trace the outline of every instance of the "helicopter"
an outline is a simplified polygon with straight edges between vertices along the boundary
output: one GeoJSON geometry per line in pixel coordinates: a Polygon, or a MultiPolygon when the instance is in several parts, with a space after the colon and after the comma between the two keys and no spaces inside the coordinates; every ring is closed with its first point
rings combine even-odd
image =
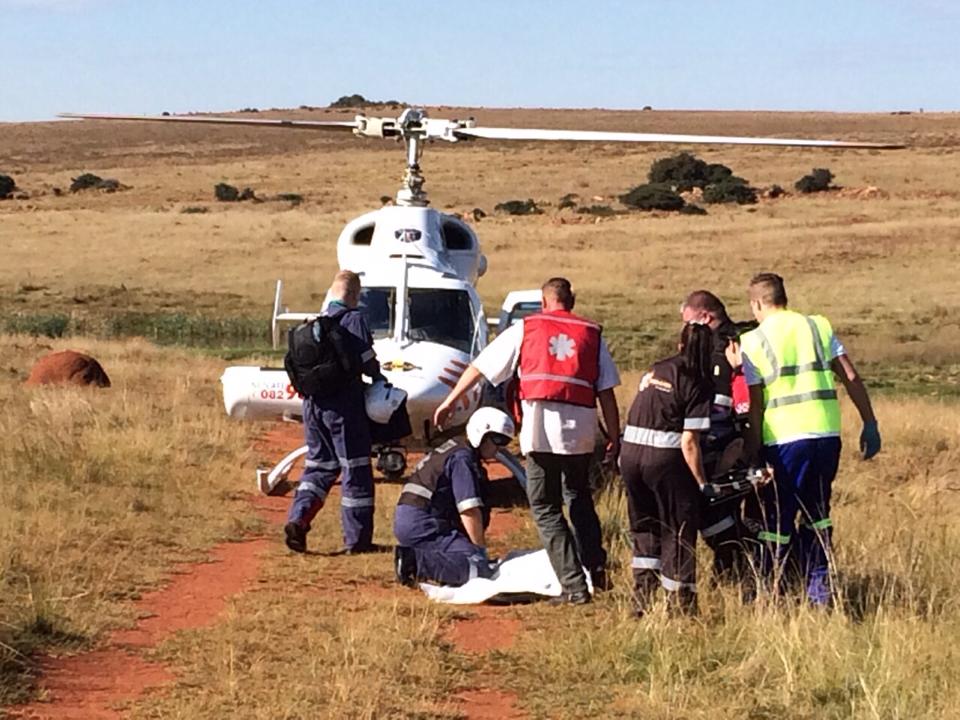
{"type": "MultiPolygon", "coordinates": [[[[503,304],[498,321],[488,323],[476,286],[488,267],[475,231],[462,218],[430,208],[420,162],[425,145],[432,142],[456,143],[477,140],[496,140],[758,145],[788,147],[899,149],[902,145],[826,140],[521,128],[482,127],[472,118],[464,120],[431,118],[423,108],[405,108],[397,118],[357,115],[351,120],[294,120],[185,115],[158,116],[62,113],[59,117],[72,119],[252,126],[350,133],[363,138],[402,140],[406,153],[406,169],[394,204],[359,216],[345,225],[337,241],[338,266],[359,273],[362,287],[360,303],[374,337],[374,348],[388,382],[405,391],[413,435],[402,444],[386,444],[375,448],[378,469],[388,477],[401,477],[405,469],[407,449],[424,449],[432,445],[431,420],[434,411],[472,361],[487,346],[490,324],[502,331],[507,325],[539,309],[539,290],[512,291],[503,304]]],[[[302,401],[282,368],[234,366],[226,368],[221,378],[225,410],[232,418],[302,420],[302,401]]],[[[297,460],[308,452],[305,445],[287,454],[271,469],[257,470],[257,487],[267,495],[281,488],[297,460]]],[[[273,347],[279,347],[282,326],[311,319],[319,313],[291,311],[282,304],[283,282],[277,280],[271,323],[273,347]]],[[[452,426],[462,426],[473,411],[487,400],[480,386],[463,399],[450,421],[452,426]]],[[[521,484],[525,484],[524,470],[517,458],[504,448],[497,458],[521,484]]]]}

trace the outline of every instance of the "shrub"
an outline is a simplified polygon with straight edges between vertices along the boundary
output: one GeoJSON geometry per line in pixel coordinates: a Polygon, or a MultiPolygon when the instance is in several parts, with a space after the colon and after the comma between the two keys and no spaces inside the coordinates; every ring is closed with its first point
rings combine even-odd
{"type": "Polygon", "coordinates": [[[624,194],[619,196],[619,200],[625,205],[632,208],[642,210],[655,210],[678,211],[685,205],[685,201],[674,191],[670,185],[663,183],[651,183],[637,186],[624,194]]]}
{"type": "Polygon", "coordinates": [[[281,193],[276,196],[277,200],[290,202],[294,206],[298,205],[302,203],[304,199],[301,194],[293,193],[281,193]]]}
{"type": "Polygon", "coordinates": [[[188,206],[183,208],[179,211],[183,214],[203,214],[208,212],[210,210],[204,206],[188,206]]]}
{"type": "Polygon", "coordinates": [[[679,210],[679,214],[688,215],[700,216],[707,215],[707,210],[697,205],[691,204],[686,204],[679,210]]]}
{"type": "Polygon", "coordinates": [[[7,199],[16,189],[16,185],[15,181],[11,176],[0,174],[0,199],[7,199]]]}
{"type": "Polygon", "coordinates": [[[347,108],[363,106],[370,104],[361,94],[353,94],[352,95],[342,96],[330,104],[329,107],[334,108],[347,108]]]}
{"type": "Polygon", "coordinates": [[[253,189],[246,187],[241,191],[237,187],[224,183],[218,183],[214,189],[215,198],[219,201],[224,202],[234,202],[250,200],[256,202],[261,202],[260,198],[257,197],[253,189]]]}
{"type": "Polygon", "coordinates": [[[73,193],[88,190],[100,190],[104,192],[114,192],[128,188],[122,184],[118,180],[110,178],[105,179],[91,173],[84,173],[74,179],[73,177],[69,190],[73,193]]]}
{"type": "Polygon", "coordinates": [[[561,198],[558,204],[558,209],[574,208],[578,205],[579,195],[575,193],[568,193],[561,198]]]}
{"type": "Polygon", "coordinates": [[[529,199],[525,201],[513,200],[496,204],[494,210],[501,213],[512,215],[524,215],[539,214],[543,212],[536,204],[534,200],[529,199]]]}
{"type": "Polygon", "coordinates": [[[351,94],[353,95],[342,96],[328,105],[332,108],[378,107],[390,107],[396,109],[403,105],[400,101],[393,99],[382,101],[378,101],[370,100],[359,94],[351,94]]]}
{"type": "Polygon", "coordinates": [[[717,163],[708,163],[689,153],[684,152],[674,156],[659,159],[652,164],[647,178],[651,184],[668,184],[679,192],[688,191],[695,187],[705,188],[707,185],[719,183],[733,175],[732,170],[727,166],[717,163]]]}
{"type": "Polygon", "coordinates": [[[239,200],[240,192],[236,187],[225,183],[218,183],[214,189],[215,199],[222,202],[235,202],[239,200]]]}
{"type": "Polygon", "coordinates": [[[749,186],[744,179],[736,176],[730,176],[716,183],[709,185],[704,189],[703,198],[704,202],[709,204],[724,203],[753,204],[757,202],[757,193],[755,189],[749,186]]]}
{"type": "Polygon", "coordinates": [[[580,214],[586,214],[601,217],[607,217],[616,215],[617,211],[606,205],[594,205],[587,207],[580,207],[575,211],[580,214]]]}
{"type": "Polygon", "coordinates": [[[115,179],[108,179],[104,179],[98,184],[96,188],[105,192],[116,192],[122,188],[121,184],[115,179]]]}
{"type": "Polygon", "coordinates": [[[73,179],[69,188],[70,192],[76,192],[96,187],[103,179],[93,173],[84,173],[73,179]]]}
{"type": "Polygon", "coordinates": [[[829,190],[834,176],[830,170],[825,168],[814,168],[812,173],[804,176],[795,183],[795,187],[799,192],[806,193],[819,192],[829,190]]]}

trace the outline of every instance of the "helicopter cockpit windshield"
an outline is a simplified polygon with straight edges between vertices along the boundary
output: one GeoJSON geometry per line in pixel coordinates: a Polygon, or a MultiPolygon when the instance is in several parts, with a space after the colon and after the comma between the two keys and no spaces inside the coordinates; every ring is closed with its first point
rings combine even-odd
{"type": "MultiPolygon", "coordinates": [[[[425,288],[409,288],[407,299],[407,337],[413,341],[425,341],[445,345],[469,354],[475,339],[476,321],[471,306],[470,297],[466,291],[457,289],[425,288]]],[[[368,324],[375,339],[387,338],[393,336],[395,325],[396,287],[364,287],[361,293],[360,306],[365,313],[368,324]]]]}

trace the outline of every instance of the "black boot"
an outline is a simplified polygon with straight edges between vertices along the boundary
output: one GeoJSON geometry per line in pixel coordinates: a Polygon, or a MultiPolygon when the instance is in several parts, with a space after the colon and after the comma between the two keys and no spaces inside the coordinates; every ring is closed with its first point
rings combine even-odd
{"type": "Polygon", "coordinates": [[[416,558],[415,553],[412,548],[401,546],[396,546],[394,553],[394,566],[397,581],[402,585],[409,587],[415,587],[417,575],[416,558]]]}
{"type": "Polygon", "coordinates": [[[590,570],[589,572],[594,592],[604,592],[612,590],[613,586],[612,578],[608,574],[607,570],[605,566],[600,566],[590,570]]]}
{"type": "Polygon", "coordinates": [[[306,553],[306,540],[307,532],[300,524],[291,522],[284,525],[285,540],[286,546],[291,550],[298,553],[306,553]]]}

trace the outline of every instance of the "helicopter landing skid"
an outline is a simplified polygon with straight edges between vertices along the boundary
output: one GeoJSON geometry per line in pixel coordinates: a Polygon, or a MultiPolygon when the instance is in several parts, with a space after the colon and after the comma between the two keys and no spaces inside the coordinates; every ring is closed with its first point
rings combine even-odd
{"type": "Polygon", "coordinates": [[[499,450],[496,456],[496,460],[508,470],[511,472],[514,478],[525,492],[527,488],[527,480],[524,466],[519,459],[507,450],[499,450]]]}
{"type": "MultiPolygon", "coordinates": [[[[307,453],[308,447],[304,445],[284,456],[272,469],[257,468],[256,472],[257,488],[263,495],[283,495],[290,490],[288,478],[295,462],[307,453]]],[[[497,461],[510,471],[522,488],[526,491],[526,476],[524,467],[518,458],[506,450],[499,450],[496,457],[497,461]]]]}
{"type": "Polygon", "coordinates": [[[258,490],[265,495],[284,495],[289,489],[287,479],[295,462],[307,453],[308,445],[304,445],[289,453],[270,470],[262,469],[257,469],[256,473],[258,490]]]}

